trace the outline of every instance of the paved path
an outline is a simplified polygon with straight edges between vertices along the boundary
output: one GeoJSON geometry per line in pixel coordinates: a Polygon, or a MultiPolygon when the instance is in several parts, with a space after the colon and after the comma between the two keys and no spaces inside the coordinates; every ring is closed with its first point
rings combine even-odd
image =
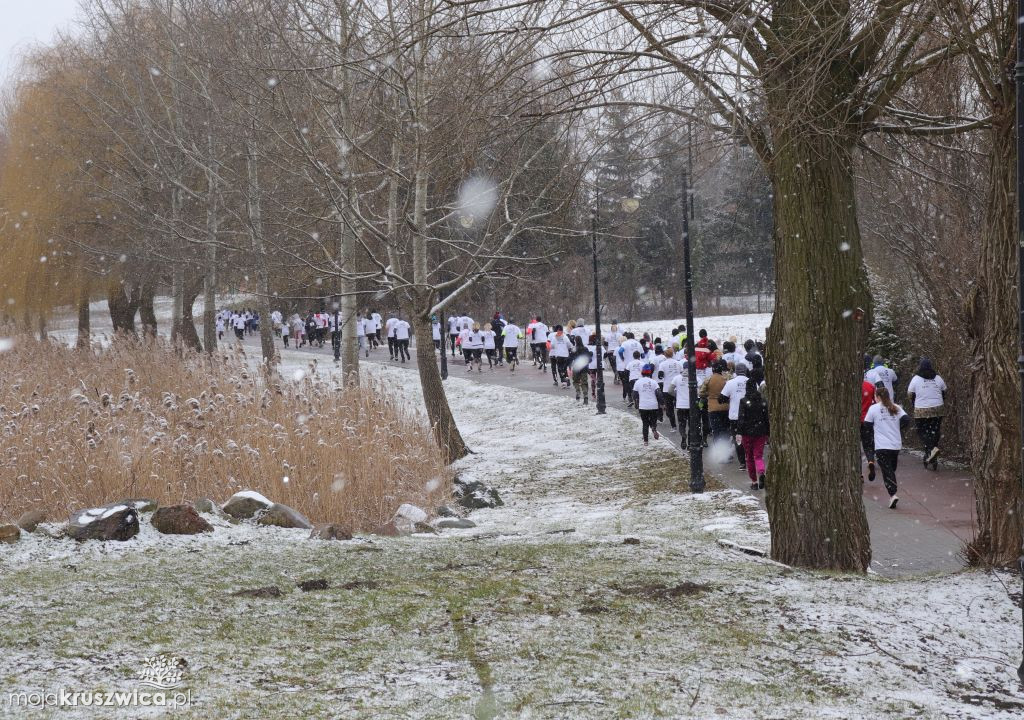
{"type": "MultiPolygon", "coordinates": [[[[974,503],[971,477],[961,470],[941,467],[937,473],[923,469],[920,456],[905,451],[901,456],[898,474],[900,504],[897,510],[888,509],[888,497],[880,477],[873,483],[864,482],[864,502],[871,533],[873,556],[872,569],[882,575],[896,577],[958,570],[964,566],[960,548],[972,537],[974,503]]],[[[469,373],[461,358],[449,356],[448,370],[451,377],[465,377],[484,384],[494,384],[542,394],[564,396],[568,403],[575,403],[573,390],[555,387],[549,371],[542,373],[527,361],[513,374],[506,367],[469,373]]],[[[709,471],[731,487],[749,493],[749,479],[733,460],[732,464],[709,466],[709,471]]],[[[627,412],[621,397],[621,387],[611,383],[611,374],[607,374],[606,394],[609,412],[627,412]]],[[[386,346],[371,352],[369,361],[416,370],[415,351],[410,362],[403,364],[389,361],[386,346]]],[[[301,351],[330,358],[332,349],[326,344],[324,348],[303,348],[301,351]]],[[[680,441],[678,434],[666,427],[662,442],[670,442],[678,448],[680,441]]],[[[258,345],[258,337],[246,337],[246,344],[258,345]]],[[[763,493],[754,493],[764,503],[763,493]]]]}

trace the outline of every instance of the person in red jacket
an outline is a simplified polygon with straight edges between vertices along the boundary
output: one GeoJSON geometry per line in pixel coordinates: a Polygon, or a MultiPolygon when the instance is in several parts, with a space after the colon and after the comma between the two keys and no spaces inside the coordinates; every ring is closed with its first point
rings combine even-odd
{"type": "Polygon", "coordinates": [[[695,366],[698,371],[705,370],[709,368],[713,359],[713,352],[709,344],[707,333],[706,329],[701,329],[698,334],[699,338],[694,348],[695,356],[695,366]]]}
{"type": "Polygon", "coordinates": [[[874,481],[876,476],[874,438],[873,426],[864,422],[868,410],[875,401],[875,387],[871,382],[864,380],[862,384],[861,413],[860,438],[863,450],[868,463],[868,481],[874,481]]]}

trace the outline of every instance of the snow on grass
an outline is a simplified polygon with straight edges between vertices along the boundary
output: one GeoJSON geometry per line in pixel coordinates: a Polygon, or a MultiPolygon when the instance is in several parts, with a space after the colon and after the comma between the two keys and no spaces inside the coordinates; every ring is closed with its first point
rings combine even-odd
{"type": "MultiPolygon", "coordinates": [[[[795,570],[717,544],[718,538],[767,550],[767,519],[752,497],[730,490],[690,495],[684,463],[665,442],[641,446],[636,417],[612,410],[602,418],[564,398],[486,386],[453,377],[446,384],[450,403],[473,453],[456,464],[459,475],[496,486],[507,505],[470,514],[479,527],[433,536],[329,542],[308,540],[303,532],[210,520],[216,531],[199,537],[157,536],[144,517],[139,537],[125,543],[76,543],[30,536],[14,546],[0,546],[1,613],[11,620],[0,626],[0,683],[6,690],[75,687],[130,689],[138,660],[163,651],[186,657],[194,706],[181,717],[462,717],[1019,718],[1024,699],[1016,683],[1020,615],[997,577],[979,571],[901,581],[795,570]],[[280,598],[244,598],[234,592],[269,585],[281,587],[280,598]],[[327,578],[328,590],[301,593],[296,581],[327,578]]],[[[421,407],[416,373],[364,363],[369,391],[389,393],[403,408],[421,407]]],[[[308,357],[285,351],[285,367],[309,368],[308,357]]],[[[330,381],[337,368],[324,362],[310,371],[330,381]]],[[[61,713],[68,717],[113,717],[79,708],[61,713]]]]}
{"type": "MultiPolygon", "coordinates": [[[[735,336],[740,344],[747,339],[751,339],[763,341],[772,317],[772,313],[753,313],[755,314],[714,316],[695,318],[695,332],[703,328],[707,330],[710,338],[715,339],[721,346],[721,342],[735,336]]],[[[685,317],[680,319],[628,322],[619,323],[620,332],[633,331],[638,338],[645,332],[650,333],[652,338],[661,337],[664,341],[670,336],[673,328],[686,328],[685,317]]]]}

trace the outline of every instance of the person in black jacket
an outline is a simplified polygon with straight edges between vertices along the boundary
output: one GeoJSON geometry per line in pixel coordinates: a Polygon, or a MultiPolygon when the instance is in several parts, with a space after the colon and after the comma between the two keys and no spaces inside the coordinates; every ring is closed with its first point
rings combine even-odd
{"type": "Polygon", "coordinates": [[[746,460],[746,467],[751,483],[751,490],[765,489],[764,448],[770,433],[769,416],[767,404],[754,379],[748,379],[744,396],[740,401],[739,414],[736,433],[742,436],[742,445],[746,460]]]}

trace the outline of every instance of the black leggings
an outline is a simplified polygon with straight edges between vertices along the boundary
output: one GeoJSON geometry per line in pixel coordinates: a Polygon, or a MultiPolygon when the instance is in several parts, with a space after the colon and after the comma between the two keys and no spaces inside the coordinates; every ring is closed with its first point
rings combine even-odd
{"type": "Polygon", "coordinates": [[[899,450],[889,450],[879,449],[875,451],[877,463],[881,470],[885,487],[890,497],[896,494],[897,488],[896,472],[899,454],[899,450]]]}
{"type": "Polygon", "coordinates": [[[626,401],[629,397],[629,392],[628,371],[618,371],[617,374],[620,380],[622,387],[622,398],[626,401]]]}
{"type": "Polygon", "coordinates": [[[642,423],[643,440],[647,443],[649,431],[656,431],[658,413],[658,409],[651,409],[649,410],[640,410],[639,412],[642,423]]]}
{"type": "Polygon", "coordinates": [[[485,349],[485,353],[488,360],[489,368],[497,361],[496,355],[496,351],[493,347],[489,349],[485,349]]]}
{"type": "Polygon", "coordinates": [[[407,339],[397,339],[397,346],[398,352],[404,362],[410,359],[409,346],[410,341],[407,339]]]}
{"type": "Polygon", "coordinates": [[[504,350],[507,362],[512,363],[513,361],[518,362],[517,351],[518,351],[518,347],[505,347],[504,350]]]}
{"type": "Polygon", "coordinates": [[[456,334],[451,334],[449,335],[451,351],[451,356],[455,356],[456,342],[458,335],[456,334]]]}
{"type": "Polygon", "coordinates": [[[874,438],[874,433],[873,424],[866,423],[862,422],[860,428],[860,436],[862,448],[867,461],[872,463],[875,459],[874,438]]]}
{"type": "Polygon", "coordinates": [[[565,357],[551,357],[550,360],[553,380],[556,382],[568,382],[568,364],[569,358],[565,357]]]}
{"type": "Polygon", "coordinates": [[[688,425],[690,410],[683,408],[675,408],[674,412],[679,433],[681,437],[681,448],[686,449],[688,445],[688,425]]]}
{"type": "Polygon", "coordinates": [[[933,448],[938,446],[941,436],[941,425],[942,417],[922,418],[917,418],[915,422],[917,433],[924,447],[925,457],[929,456],[933,448]]]}

